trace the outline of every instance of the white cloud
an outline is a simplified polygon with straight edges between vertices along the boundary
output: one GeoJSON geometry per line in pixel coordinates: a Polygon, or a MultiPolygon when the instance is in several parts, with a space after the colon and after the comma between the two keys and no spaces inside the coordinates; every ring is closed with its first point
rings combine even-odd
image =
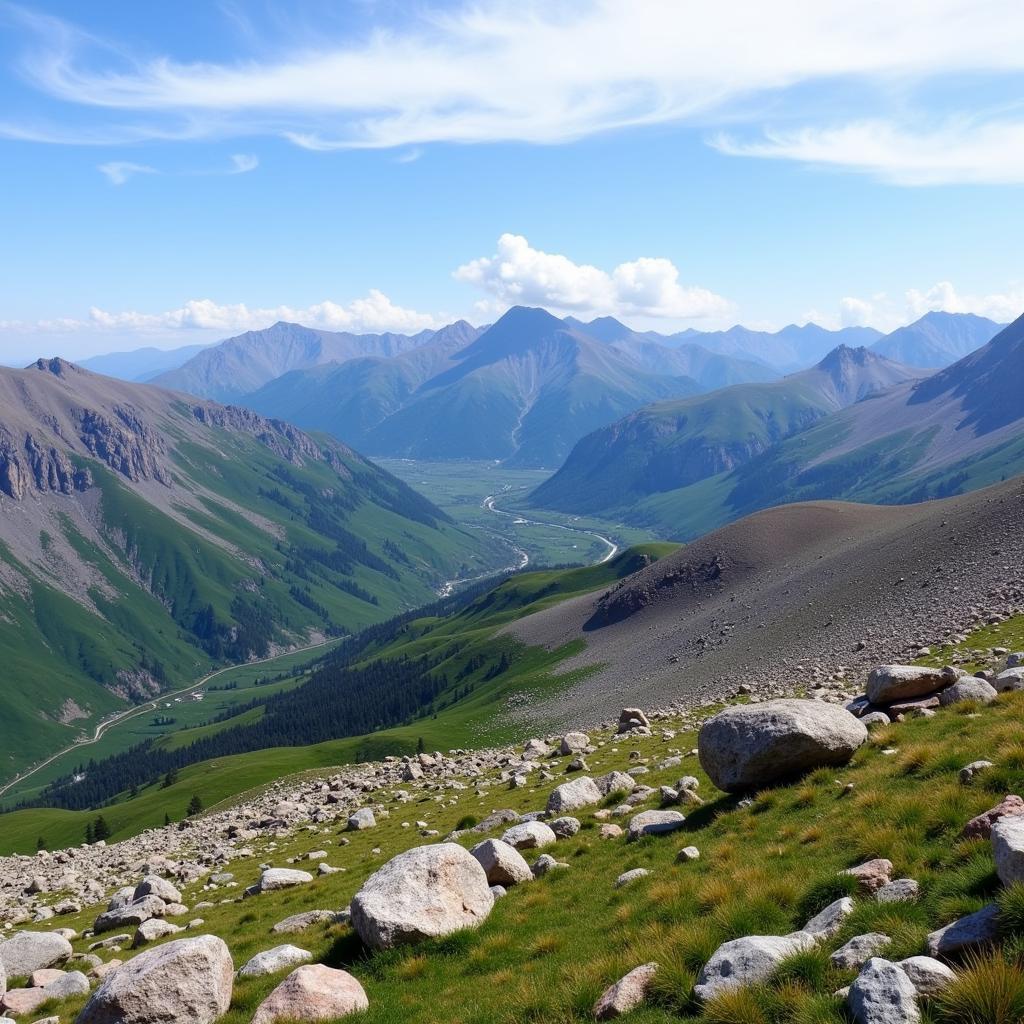
{"type": "Polygon", "coordinates": [[[841,300],[838,323],[843,326],[872,326],[881,331],[888,332],[917,320],[929,312],[970,313],[988,318],[1000,323],[1008,323],[1024,313],[1024,286],[1014,286],[1003,292],[978,295],[958,292],[950,281],[941,281],[924,290],[910,289],[897,299],[885,293],[876,294],[869,298],[845,297],[841,300]]]}
{"type": "Polygon", "coordinates": [[[712,139],[713,146],[730,155],[791,160],[861,172],[895,185],[918,186],[953,184],[1024,184],[1024,121],[1001,121],[981,122],[959,117],[926,129],[880,120],[855,122],[831,128],[804,128],[788,132],[768,132],[759,141],[743,142],[724,134],[712,139]]]}
{"type": "MultiPolygon", "coordinates": [[[[781,128],[753,143],[717,138],[719,149],[734,154],[792,159],[860,170],[897,183],[1022,181],[1024,117],[985,109],[993,95],[1016,95],[1024,68],[1024,23],[1017,0],[827,0],[813,4],[805,0],[631,0],[467,0],[459,5],[421,8],[403,15],[401,25],[339,40],[325,28],[316,41],[291,44],[278,22],[275,39],[254,39],[252,21],[241,39],[253,52],[224,62],[183,63],[165,55],[127,61],[122,50],[59,20],[20,9],[20,20],[37,38],[20,63],[23,75],[47,95],[93,112],[97,123],[64,128],[67,141],[155,138],[203,139],[274,133],[314,150],[506,141],[553,144],[625,127],[687,122],[701,125],[759,123],[767,107],[781,128]],[[839,84],[846,104],[860,108],[845,126],[821,126],[814,101],[839,84]],[[957,89],[928,89],[956,79],[957,89]],[[930,117],[918,119],[915,96],[930,117]],[[892,111],[915,111],[903,121],[892,111]]],[[[20,123],[10,110],[0,132],[57,141],[62,127],[20,123]]]]}
{"type": "Polygon", "coordinates": [[[98,170],[107,177],[111,184],[118,186],[122,185],[135,175],[140,174],[155,174],[160,172],[150,166],[124,161],[113,161],[98,166],[98,170]]]}
{"type": "Polygon", "coordinates": [[[499,238],[494,256],[477,258],[459,267],[454,273],[456,279],[485,291],[501,305],[538,305],[562,312],[582,312],[597,315],[632,315],[673,319],[688,319],[724,315],[730,308],[728,301],[704,288],[680,285],[678,269],[669,259],[645,257],[620,264],[608,272],[590,265],[575,263],[564,255],[548,253],[531,247],[526,238],[506,232],[499,238]]]}
{"type": "Polygon", "coordinates": [[[231,174],[243,174],[248,173],[256,169],[259,165],[259,160],[255,155],[249,154],[233,154],[231,157],[233,168],[226,173],[231,174]]]}
{"type": "Polygon", "coordinates": [[[329,300],[303,308],[283,305],[271,308],[251,308],[244,304],[220,304],[208,299],[190,300],[178,309],[154,313],[131,311],[111,312],[92,306],[87,318],[64,318],[30,322],[20,321],[0,321],[0,331],[27,333],[117,332],[155,334],[196,330],[232,333],[260,329],[282,320],[324,329],[368,333],[393,332],[412,333],[441,326],[450,321],[444,316],[422,313],[396,305],[382,291],[371,289],[366,296],[344,305],[329,300]]]}

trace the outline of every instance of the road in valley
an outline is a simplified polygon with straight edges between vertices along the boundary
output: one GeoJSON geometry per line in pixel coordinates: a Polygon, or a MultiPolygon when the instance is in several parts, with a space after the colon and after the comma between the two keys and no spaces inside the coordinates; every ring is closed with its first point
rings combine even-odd
{"type": "Polygon", "coordinates": [[[157,710],[160,703],[190,694],[204,687],[213,679],[228,671],[250,667],[324,647],[343,638],[334,637],[314,644],[253,661],[223,667],[178,690],[161,694],[152,700],[119,713],[102,721],[97,725],[91,738],[79,740],[22,773],[0,787],[0,798],[13,788],[69,752],[81,749],[97,742],[111,728],[139,716],[157,710]]]}

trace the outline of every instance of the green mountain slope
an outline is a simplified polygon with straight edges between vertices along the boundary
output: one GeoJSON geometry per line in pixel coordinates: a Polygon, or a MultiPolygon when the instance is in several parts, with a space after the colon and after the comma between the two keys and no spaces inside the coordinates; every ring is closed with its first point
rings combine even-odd
{"type": "Polygon", "coordinates": [[[491,567],[479,543],[408,487],[336,441],[319,441],[281,422],[144,386],[115,382],[56,359],[22,371],[0,370],[0,654],[4,657],[6,684],[0,694],[0,738],[5,752],[0,779],[76,739],[118,710],[195,679],[216,664],[246,660],[326,634],[348,632],[428,601],[444,579],[491,567]]]}
{"type": "Polygon", "coordinates": [[[26,799],[31,803],[55,804],[10,812],[0,817],[8,840],[0,849],[20,849],[16,839],[39,823],[51,841],[75,842],[90,813],[77,807],[112,803],[108,814],[119,838],[163,821],[164,814],[180,817],[179,803],[197,792],[206,807],[292,771],[414,751],[420,739],[433,748],[478,744],[511,736],[506,710],[527,695],[571,684],[572,675],[552,679],[551,670],[569,651],[527,650],[496,633],[505,624],[578,595],[608,586],[674,550],[674,544],[652,544],[631,548],[607,563],[582,569],[546,570],[521,574],[493,588],[482,587],[479,596],[445,600],[430,614],[411,616],[370,629],[311,666],[303,679],[281,691],[258,685],[251,711],[239,705],[211,721],[166,732],[142,748],[122,746],[119,752],[86,767],[87,782],[69,781],[83,755],[69,755],[62,760],[65,774],[49,791],[38,787],[11,793],[7,805],[26,799]],[[369,733],[356,729],[360,686],[346,688],[346,677],[361,672],[357,684],[373,675],[382,693],[395,681],[411,696],[408,711],[369,733]],[[294,744],[261,748],[262,738],[251,735],[263,719],[275,718],[289,729],[295,723],[294,744]],[[132,766],[142,766],[137,795],[115,788],[132,766]],[[335,736],[310,740],[331,713],[335,736]],[[179,771],[178,780],[166,788],[158,782],[171,765],[179,771]],[[417,670],[407,678],[401,675],[406,665],[417,670]],[[169,751],[179,755],[175,762],[164,760],[169,751]],[[208,740],[202,751],[190,746],[208,740]]]}
{"type": "Polygon", "coordinates": [[[811,369],[772,382],[743,384],[682,401],[652,405],[582,439],[559,471],[533,492],[530,502],[538,506],[581,512],[623,508],[632,502],[699,483],[741,465],[826,416],[873,393],[915,377],[917,372],[861,349],[840,347],[811,369]]]}
{"type": "Polygon", "coordinates": [[[806,379],[800,373],[775,384],[738,387],[671,406],[653,406],[581,441],[561,471],[534,492],[531,500],[541,506],[621,515],[629,521],[684,540],[754,511],[786,502],[835,499],[880,503],[903,503],[953,495],[995,483],[1024,471],[1024,411],[1019,400],[1019,383],[1024,377],[1024,321],[1021,317],[972,354],[924,380],[908,380],[825,414],[805,405],[793,384],[806,379]],[[806,422],[795,422],[803,408],[806,422]]]}
{"type": "MultiPolygon", "coordinates": [[[[265,414],[291,417],[301,425],[326,431],[374,455],[422,459],[498,459],[519,466],[557,466],[580,437],[651,401],[697,393],[702,388],[687,372],[697,364],[686,354],[650,344],[626,351],[592,337],[578,327],[538,309],[516,307],[472,341],[442,333],[427,344],[393,358],[356,360],[287,374],[244,398],[246,404],[265,414]]],[[[731,372],[719,359],[709,371],[719,376],[731,372]]],[[[753,366],[751,373],[771,377],[771,370],[753,366]]],[[[739,363],[734,372],[746,372],[739,363]]]]}

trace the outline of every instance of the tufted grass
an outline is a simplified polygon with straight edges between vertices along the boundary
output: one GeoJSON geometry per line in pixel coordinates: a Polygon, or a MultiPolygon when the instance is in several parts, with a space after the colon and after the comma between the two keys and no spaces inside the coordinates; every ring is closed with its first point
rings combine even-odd
{"type": "MultiPolygon", "coordinates": [[[[1024,694],[1005,694],[993,705],[965,715],[946,710],[930,719],[912,719],[873,734],[848,767],[819,771],[793,784],[765,789],[747,806],[714,790],[692,756],[673,769],[656,767],[670,752],[695,747],[694,734],[630,739],[595,735],[602,746],[587,758],[592,774],[646,766],[638,780],[657,788],[690,773],[700,778],[704,807],[685,809],[687,824],[678,833],[631,842],[601,839],[591,812],[578,812],[585,827],[550,851],[571,867],[509,891],[478,930],[411,947],[371,955],[347,926],[319,926],[291,937],[270,935],[273,923],[303,909],[344,907],[368,875],[400,850],[429,841],[401,823],[424,819],[443,836],[458,824],[505,806],[522,811],[541,808],[570,759],[554,758],[544,764],[557,778],[511,791],[496,782],[488,790],[414,791],[414,801],[403,805],[379,795],[389,812],[374,829],[342,836],[341,825],[314,827],[274,843],[258,839],[251,856],[231,864],[239,886],[204,894],[199,883],[184,888],[185,901],[234,899],[257,878],[261,861],[283,866],[288,858],[327,848],[329,864],[347,869],[298,888],[191,912],[206,919],[201,931],[223,936],[238,967],[260,950],[288,941],[311,951],[317,960],[349,970],[364,984],[371,1002],[365,1024],[508,1024],[590,1021],[593,1002],[607,985],[641,963],[656,961],[660,967],[649,1002],[629,1018],[636,1024],[673,1021],[727,1024],[843,1024],[842,1002],[831,994],[854,976],[831,968],[826,955],[854,935],[879,930],[894,938],[886,955],[894,959],[924,952],[927,932],[999,898],[1004,914],[1003,955],[972,963],[952,998],[924,1009],[931,1024],[1000,1024],[1001,1018],[969,1016],[986,986],[1010,993],[1024,962],[1024,895],[1018,887],[1001,892],[988,843],[958,838],[962,824],[1009,792],[1024,792],[1024,767],[999,753],[1024,750],[1024,694]],[[791,958],[771,981],[702,1008],[691,993],[697,972],[721,942],[747,934],[783,934],[796,929],[831,900],[854,892],[856,911],[825,948],[791,958]],[[861,895],[840,871],[870,857],[888,857],[895,865],[894,877],[914,877],[923,889],[918,903],[881,904],[861,895]],[[958,781],[958,768],[982,757],[997,763],[966,787],[958,781]],[[617,875],[638,866],[651,874],[619,891],[612,887],[617,875]],[[674,855],[687,844],[700,848],[700,860],[676,864],[674,855]],[[917,768],[906,771],[911,753],[917,768]]],[[[259,1002],[281,978],[238,980],[226,1024],[247,1024],[259,1002]]],[[[97,907],[57,923],[81,929],[92,923],[97,907]]],[[[84,999],[60,1006],[61,1019],[71,1020],[84,999]]]]}

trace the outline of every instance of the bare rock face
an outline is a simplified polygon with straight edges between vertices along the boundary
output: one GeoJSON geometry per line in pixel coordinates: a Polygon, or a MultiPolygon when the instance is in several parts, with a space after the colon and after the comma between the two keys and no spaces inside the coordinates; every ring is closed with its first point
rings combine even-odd
{"type": "Polygon", "coordinates": [[[871,671],[867,680],[866,695],[873,704],[884,704],[931,694],[941,689],[953,680],[944,675],[941,670],[918,666],[898,665],[881,665],[871,671]]]}
{"type": "Polygon", "coordinates": [[[819,767],[845,764],[868,737],[867,728],[845,709],[817,701],[794,699],[784,699],[753,705],[730,707],[705,722],[698,735],[698,754],[702,766],[716,786],[728,792],[740,792],[801,774],[819,767]]]}
{"type": "Polygon", "coordinates": [[[364,943],[373,948],[390,948],[397,945],[446,935],[459,930],[478,926],[488,917],[494,902],[485,871],[470,852],[452,842],[437,845],[416,847],[396,856],[368,879],[351,902],[352,923],[364,943]]]}
{"type": "Polygon", "coordinates": [[[229,1010],[232,992],[234,969],[228,948],[220,938],[209,934],[170,942],[143,953],[122,965],[108,976],[77,1017],[76,1024],[169,1024],[187,1020],[192,1024],[210,1024],[229,1010]]]}
{"type": "Polygon", "coordinates": [[[278,1021],[333,1021],[344,1016],[369,1009],[369,1002],[361,983],[349,973],[320,964],[312,964],[299,967],[274,989],[258,1008],[252,1020],[252,1024],[274,1024],[278,1021]]]}

